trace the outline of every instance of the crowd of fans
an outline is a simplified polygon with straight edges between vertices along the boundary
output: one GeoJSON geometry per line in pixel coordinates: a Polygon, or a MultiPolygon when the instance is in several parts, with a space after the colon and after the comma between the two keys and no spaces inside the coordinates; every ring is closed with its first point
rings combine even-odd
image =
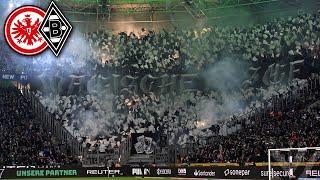
{"type": "Polygon", "coordinates": [[[0,165],[23,165],[27,166],[32,165],[36,166],[55,165],[62,165],[75,163],[76,159],[69,158],[66,153],[64,145],[60,144],[58,140],[54,138],[54,136],[43,127],[42,122],[36,118],[34,113],[30,108],[30,101],[24,97],[18,89],[14,87],[0,87],[0,115],[1,113],[0,122],[0,165]]]}
{"type": "MultiPolygon", "coordinates": [[[[127,96],[123,95],[114,95],[103,91],[84,95],[65,95],[51,94],[47,92],[37,92],[37,96],[46,108],[73,134],[89,149],[104,152],[108,149],[119,147],[124,138],[130,133],[152,132],[166,134],[169,138],[170,144],[185,145],[191,138],[196,141],[203,137],[215,137],[215,142],[204,148],[198,148],[185,159],[192,162],[234,162],[265,161],[266,149],[271,147],[310,146],[319,143],[319,139],[314,136],[318,133],[316,121],[318,114],[314,112],[304,111],[304,107],[297,106],[292,109],[283,109],[278,118],[258,118],[254,124],[244,124],[240,131],[233,130],[227,135],[222,131],[232,125],[230,116],[242,110],[245,115],[252,106],[259,109],[263,104],[262,100],[267,97],[262,93],[267,90],[268,98],[273,95],[275,89],[280,92],[289,90],[282,85],[277,88],[266,90],[256,93],[243,89],[225,92],[192,92],[181,94],[180,96],[147,94],[127,96]],[[280,131],[289,127],[293,130],[284,132],[280,131]],[[301,121],[308,122],[307,126],[302,126],[301,121]],[[286,138],[296,139],[291,141],[286,138]]],[[[107,74],[116,72],[123,75],[142,76],[148,74],[177,74],[185,72],[197,72],[202,71],[228,56],[252,64],[268,65],[273,62],[286,62],[303,58],[309,64],[316,64],[320,54],[320,14],[305,14],[285,19],[280,19],[266,24],[240,28],[206,28],[194,30],[177,30],[170,32],[165,31],[155,32],[143,29],[140,34],[131,34],[120,33],[116,35],[105,31],[100,31],[84,34],[88,41],[90,53],[83,65],[92,70],[96,77],[101,73],[107,74]]],[[[59,161],[51,159],[50,153],[41,153],[51,161],[59,161]]],[[[45,149],[53,148],[47,139],[45,149]]],[[[37,131],[43,131],[40,126],[33,125],[31,129],[37,127],[37,131]]],[[[291,86],[301,86],[301,83],[292,83],[291,86]]],[[[63,64],[59,64],[61,69],[65,69],[63,64]]],[[[51,138],[49,134],[42,138],[51,138]]]]}
{"type": "MultiPolygon", "coordinates": [[[[319,14],[304,14],[296,17],[291,17],[285,20],[281,19],[265,24],[241,28],[207,28],[199,30],[179,30],[168,32],[164,30],[157,33],[143,29],[140,34],[130,34],[120,33],[116,35],[103,31],[89,33],[85,35],[89,42],[92,56],[89,62],[95,64],[95,73],[118,72],[128,75],[136,75],[189,72],[202,70],[221,59],[227,54],[252,64],[268,64],[272,62],[284,62],[302,58],[308,63],[318,59],[319,55],[320,40],[318,37],[320,28],[319,19],[319,14]]],[[[72,132],[82,136],[92,136],[84,138],[92,145],[97,143],[112,147],[121,142],[122,137],[130,132],[162,132],[170,136],[172,143],[176,142],[181,145],[187,142],[189,136],[210,136],[215,133],[208,128],[217,123],[220,117],[226,118],[230,115],[246,108],[240,105],[243,104],[259,106],[259,102],[249,102],[243,103],[245,99],[256,99],[245,97],[257,95],[246,90],[244,94],[239,93],[233,95],[214,92],[187,93],[175,98],[172,103],[172,97],[164,95],[159,97],[152,94],[128,97],[124,95],[114,96],[103,92],[95,94],[89,94],[84,97],[72,95],[68,96],[60,96],[54,95],[47,97],[39,93],[38,95],[46,107],[72,132]],[[111,141],[100,141],[101,137],[108,139],[113,137],[111,141]],[[229,104],[239,104],[229,109],[229,104]],[[227,111],[226,116],[220,115],[227,111]],[[95,138],[96,134],[99,138],[95,138]]],[[[274,92],[270,89],[267,93],[271,96],[274,92]]]]}
{"type": "MultiPolygon", "coordinates": [[[[43,104],[47,105],[47,109],[56,116],[69,131],[78,136],[81,142],[85,141],[84,146],[90,147],[90,150],[104,152],[108,149],[117,148],[127,135],[131,133],[139,133],[148,132],[161,133],[169,136],[170,144],[176,144],[179,146],[183,146],[193,138],[197,140],[206,137],[211,137],[215,135],[226,135],[222,128],[231,128],[234,124],[234,118],[226,119],[219,119],[214,115],[215,111],[222,113],[227,110],[225,106],[215,102],[215,97],[211,94],[204,95],[199,92],[197,94],[189,93],[181,96],[172,102],[169,97],[163,96],[158,98],[154,95],[150,96],[136,97],[134,101],[122,99],[125,102],[122,107],[118,101],[116,109],[112,107],[114,103],[111,99],[114,98],[103,95],[105,97],[97,97],[93,95],[87,95],[84,99],[74,96],[66,96],[47,99],[38,94],[43,104]]],[[[295,84],[289,91],[277,96],[269,97],[274,100],[281,96],[281,99],[286,100],[293,97],[292,91],[299,92],[296,90],[302,91],[309,82],[318,82],[320,77],[316,76],[302,84],[295,84]]],[[[278,109],[287,111],[286,107],[292,107],[285,103],[278,100],[278,109]]],[[[274,110],[272,103],[268,103],[267,107],[270,112],[274,110]]],[[[304,102],[305,105],[317,100],[313,97],[308,102],[304,102]]],[[[256,108],[261,108],[261,103],[255,103],[256,108]]],[[[235,103],[238,101],[230,101],[235,103]]]]}
{"type": "MultiPolygon", "coordinates": [[[[226,136],[216,136],[209,140],[207,145],[202,146],[196,145],[192,148],[189,149],[189,155],[181,158],[183,163],[193,162],[202,163],[224,162],[237,163],[268,162],[268,149],[306,147],[317,147],[320,142],[318,135],[320,126],[320,108],[319,104],[308,109],[308,102],[314,102],[318,100],[320,96],[318,88],[309,91],[309,97],[305,97],[295,102],[294,106],[291,108],[286,108],[282,111],[269,113],[267,117],[255,119],[253,123],[248,124],[242,123],[242,129],[232,135],[226,136]]],[[[314,152],[315,154],[302,155],[301,157],[296,157],[294,154],[294,161],[318,162],[320,159],[320,153],[314,152]],[[310,159],[311,155],[315,155],[314,159],[310,159]]],[[[272,161],[288,162],[288,158],[279,160],[274,155],[272,161]]]]}
{"type": "MultiPolygon", "coordinates": [[[[281,112],[281,115],[274,118],[270,118],[260,120],[229,136],[218,136],[213,138],[208,145],[201,148],[198,146],[193,149],[190,149],[190,153],[186,158],[185,156],[182,162],[210,163],[217,162],[246,163],[259,162],[268,162],[268,149],[298,147],[317,147],[320,142],[318,135],[319,134],[320,114],[320,106],[307,110],[298,108],[287,112],[281,112]]],[[[317,162],[320,160],[320,154],[317,154],[316,159],[309,159],[310,157],[306,155],[304,161],[317,162]]],[[[295,161],[303,160],[294,157],[295,161]]],[[[283,162],[288,162],[288,159],[280,161],[283,162]]],[[[277,158],[272,160],[276,162],[277,158]]]]}
{"type": "Polygon", "coordinates": [[[163,30],[157,33],[143,29],[140,34],[129,33],[129,35],[122,33],[116,35],[103,31],[92,32],[85,35],[88,39],[93,53],[93,59],[98,60],[107,69],[114,69],[119,72],[132,75],[150,73],[154,74],[167,72],[168,73],[177,73],[205,69],[210,65],[224,58],[226,55],[252,63],[266,63],[284,61],[289,61],[295,58],[301,57],[310,60],[318,59],[319,55],[320,41],[319,36],[320,26],[319,13],[317,14],[305,14],[285,19],[276,19],[275,21],[260,25],[253,25],[249,27],[237,28],[229,27],[217,27],[189,30],[184,30],[178,29],[174,31],[170,32],[163,30]]]}
{"type": "MultiPolygon", "coordinates": [[[[235,59],[239,59],[254,64],[267,64],[271,62],[283,62],[301,58],[312,61],[319,58],[319,47],[320,43],[319,34],[320,27],[319,12],[314,14],[301,14],[300,16],[279,19],[263,24],[259,24],[242,27],[209,27],[201,29],[178,29],[171,31],[162,30],[158,32],[150,30],[143,29],[138,33],[121,33],[117,34],[101,30],[94,32],[85,33],[84,37],[79,34],[72,36],[76,39],[71,39],[72,43],[72,48],[68,48],[70,52],[66,51],[59,60],[57,69],[64,70],[70,70],[63,67],[70,64],[69,60],[66,64],[61,63],[62,59],[68,57],[78,59],[78,65],[74,64],[73,66],[86,66],[86,68],[93,68],[96,73],[107,73],[111,71],[128,75],[161,74],[165,72],[175,74],[183,72],[189,72],[202,70],[215,63],[223,59],[227,56],[235,59]]],[[[39,62],[39,58],[45,60],[48,54],[36,58],[27,66],[30,71],[43,71],[43,69],[39,69],[41,62],[46,66],[47,60],[39,62]]],[[[7,55],[12,51],[6,50],[0,56],[8,56],[1,59],[12,59],[7,55]]],[[[16,71],[28,71],[27,69],[18,67],[16,71]]],[[[8,48],[3,45],[2,50],[8,48]]],[[[12,61],[7,61],[7,63],[12,63],[12,61]]]]}

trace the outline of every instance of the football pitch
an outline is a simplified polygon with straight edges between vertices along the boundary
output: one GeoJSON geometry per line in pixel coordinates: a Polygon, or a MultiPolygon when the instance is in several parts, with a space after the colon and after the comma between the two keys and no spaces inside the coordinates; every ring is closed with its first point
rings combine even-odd
{"type": "MultiPolygon", "coordinates": [[[[146,178],[138,177],[87,177],[79,178],[75,177],[73,178],[36,178],[36,180],[79,180],[77,179],[84,180],[103,180],[101,179],[107,180],[105,179],[112,180],[154,180],[158,179],[163,180],[209,180],[205,178],[183,178],[165,177],[144,177],[146,178]]],[[[19,180],[17,179],[10,179],[13,180],[19,180]]],[[[27,180],[29,179],[25,179],[23,180],[27,180]]]]}
{"type": "MultiPolygon", "coordinates": [[[[103,180],[101,179],[108,180],[106,179],[111,180],[157,180],[155,179],[164,180],[209,180],[206,178],[184,178],[166,177],[144,177],[146,178],[138,177],[85,177],[79,178],[75,177],[73,178],[37,178],[34,180],[79,180],[103,180]]],[[[13,180],[19,180],[17,179],[10,179],[13,180]]],[[[29,179],[25,179],[23,180],[27,180],[29,179]]]]}

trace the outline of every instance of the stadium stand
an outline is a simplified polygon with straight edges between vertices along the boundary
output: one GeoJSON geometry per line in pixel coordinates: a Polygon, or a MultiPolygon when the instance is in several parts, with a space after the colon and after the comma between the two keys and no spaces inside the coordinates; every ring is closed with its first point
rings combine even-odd
{"type": "MultiPolygon", "coordinates": [[[[150,94],[124,94],[111,96],[98,92],[80,94],[54,94],[38,91],[32,92],[32,101],[42,102],[33,107],[42,109],[36,111],[37,115],[28,107],[30,102],[15,88],[5,88],[1,89],[1,139],[1,163],[9,165],[23,165],[35,163],[40,165],[53,164],[77,164],[77,160],[70,155],[79,155],[84,165],[112,165],[130,162],[138,164],[142,160],[134,156],[130,159],[132,142],[130,134],[150,132],[168,137],[168,144],[176,146],[161,147],[157,144],[152,144],[155,150],[149,155],[143,155],[144,159],[151,159],[145,162],[150,164],[156,161],[162,163],[213,163],[217,162],[245,164],[246,163],[267,162],[267,148],[315,146],[319,144],[319,106],[308,107],[319,100],[319,77],[316,71],[301,72],[306,80],[291,80],[288,85],[276,85],[269,91],[257,93],[252,88],[245,92],[241,86],[228,92],[233,99],[230,101],[248,105],[242,112],[225,112],[223,103],[217,100],[227,96],[224,92],[200,91],[185,93],[171,101],[172,96],[150,94]],[[208,127],[200,129],[198,123],[199,119],[197,113],[206,100],[217,101],[215,105],[220,119],[208,127]],[[52,133],[44,129],[41,122],[50,117],[44,124],[48,126],[53,124],[56,132],[64,132],[60,139],[66,136],[76,138],[79,144],[72,142],[76,150],[69,152],[54,138],[52,133]],[[234,130],[223,134],[222,127],[234,130]],[[235,113],[240,113],[240,116],[231,116],[235,113]],[[85,150],[78,151],[82,146],[85,150]],[[62,127],[57,127],[56,121],[62,127]],[[273,92],[274,88],[280,91],[273,92]]],[[[209,28],[190,30],[181,30],[156,32],[143,29],[140,34],[131,34],[120,33],[116,35],[103,31],[91,32],[84,35],[90,46],[90,57],[85,60],[85,66],[76,73],[81,74],[90,72],[92,76],[99,77],[116,73],[123,75],[140,76],[166,74],[192,73],[207,70],[210,65],[223,61],[226,54],[240,62],[248,62],[254,65],[268,66],[273,63],[304,59],[307,65],[319,60],[320,46],[319,32],[320,28],[319,12],[315,14],[304,14],[284,20],[278,19],[265,24],[241,28],[209,28]]],[[[40,73],[44,64],[38,63],[22,70],[13,64],[0,65],[10,71],[40,73]]],[[[59,69],[58,63],[50,71],[59,69]]],[[[62,73],[71,69],[65,69],[58,72],[62,73]]],[[[7,59],[4,53],[2,58],[7,59]]]]}
{"type": "Polygon", "coordinates": [[[0,121],[1,122],[0,127],[1,132],[0,141],[1,139],[0,148],[1,153],[0,156],[0,164],[5,165],[23,165],[27,166],[29,165],[33,166],[54,165],[64,165],[77,164],[76,159],[73,159],[68,156],[65,149],[53,135],[50,131],[47,131],[43,124],[42,120],[36,118],[35,114],[31,108],[30,110],[30,102],[16,87],[2,87],[0,90],[0,101],[1,105],[0,110],[1,114],[0,121]]]}

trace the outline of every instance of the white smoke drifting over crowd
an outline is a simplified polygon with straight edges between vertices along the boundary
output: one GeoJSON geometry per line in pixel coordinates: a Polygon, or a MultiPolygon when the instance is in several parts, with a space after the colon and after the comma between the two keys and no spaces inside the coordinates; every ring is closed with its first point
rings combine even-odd
{"type": "Polygon", "coordinates": [[[41,102],[49,108],[47,109],[57,117],[70,132],[79,137],[88,137],[87,141],[100,137],[108,139],[115,136],[131,133],[142,133],[146,131],[162,131],[170,136],[170,143],[185,144],[190,136],[195,138],[209,136],[214,132],[206,130],[211,126],[228,120],[234,114],[243,111],[247,105],[243,103],[241,85],[247,76],[239,67],[238,71],[239,64],[229,59],[224,63],[219,63],[208,71],[206,75],[209,88],[215,89],[204,95],[200,92],[195,93],[186,93],[173,98],[168,95],[162,95],[158,97],[152,94],[145,96],[136,96],[131,99],[127,99],[123,96],[118,96],[111,94],[107,87],[102,87],[99,82],[102,81],[103,76],[97,76],[96,81],[93,77],[89,82],[87,87],[90,94],[83,96],[78,95],[60,96],[56,94],[50,94],[44,97],[41,92],[38,92],[41,102]],[[230,69],[231,75],[224,69],[230,69]],[[124,113],[123,109],[128,109],[124,113]]]}
{"type": "MultiPolygon", "coordinates": [[[[213,121],[218,118],[221,119],[226,119],[233,114],[241,112],[247,106],[243,101],[243,97],[242,90],[243,82],[249,78],[248,70],[248,66],[245,61],[235,60],[229,58],[225,58],[212,65],[203,75],[205,82],[206,88],[212,89],[217,95],[215,100],[210,102],[204,106],[206,106],[206,110],[205,114],[211,114],[211,120],[213,121]]],[[[212,124],[217,124],[213,122],[212,124]]]]}
{"type": "MultiPolygon", "coordinates": [[[[241,29],[215,28],[181,32],[164,32],[160,35],[151,35],[143,41],[132,34],[124,38],[120,36],[111,35],[107,32],[89,34],[90,46],[98,65],[102,63],[103,56],[113,57],[105,61],[105,67],[120,68],[126,67],[127,72],[141,73],[146,71],[169,72],[181,65],[179,61],[184,61],[188,69],[205,70],[203,77],[206,91],[193,93],[187,92],[178,96],[166,95],[142,94],[129,97],[114,95],[102,82],[104,77],[98,74],[93,74],[87,85],[88,95],[76,95],[60,96],[56,94],[49,96],[43,95],[51,93],[38,94],[44,105],[48,106],[49,110],[57,116],[70,131],[83,137],[88,135],[91,139],[95,139],[97,135],[107,139],[107,143],[116,136],[122,136],[129,133],[150,131],[155,132],[162,132],[170,137],[170,143],[184,144],[192,137],[196,139],[200,137],[209,136],[214,133],[207,129],[216,123],[225,124],[230,122],[230,116],[236,113],[240,115],[249,111],[252,106],[260,107],[262,100],[275,94],[287,91],[287,86],[271,84],[270,88],[258,89],[251,87],[243,89],[243,82],[249,78],[247,72],[249,68],[245,62],[267,61],[271,59],[287,58],[294,59],[301,54],[301,49],[309,50],[308,58],[315,59],[319,57],[315,47],[319,45],[320,41],[316,33],[309,29],[320,25],[314,16],[308,14],[286,21],[278,21],[270,25],[258,25],[252,28],[257,30],[248,32],[241,29]],[[242,57],[241,61],[222,57],[220,51],[230,55],[242,57]],[[164,36],[164,40],[152,40],[164,36]],[[309,22],[311,26],[305,26],[305,22],[309,22]],[[282,36],[277,33],[286,31],[282,36]],[[185,55],[187,59],[181,59],[185,55]]],[[[74,48],[78,51],[71,50],[71,55],[77,55],[73,59],[86,56],[86,52],[74,48]]],[[[78,66],[71,63],[69,66],[63,66],[64,69],[76,70],[78,66]]],[[[81,41],[74,44],[86,43],[81,41]]]]}

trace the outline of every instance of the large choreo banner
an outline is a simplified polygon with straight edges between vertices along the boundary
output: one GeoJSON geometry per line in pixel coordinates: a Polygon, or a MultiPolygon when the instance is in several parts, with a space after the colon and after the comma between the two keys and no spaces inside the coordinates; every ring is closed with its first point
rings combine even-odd
{"type": "MultiPolygon", "coordinates": [[[[119,168],[110,168],[106,167],[94,168],[92,167],[88,168],[80,167],[29,167],[14,167],[2,167],[0,170],[0,179],[13,179],[28,178],[33,179],[37,178],[60,177],[110,177],[133,176],[142,176],[143,174],[147,177],[169,177],[192,178],[201,178],[234,179],[268,179],[269,175],[268,167],[266,166],[259,167],[255,166],[236,167],[234,166],[230,167],[226,166],[222,167],[173,167],[146,167],[142,168],[138,167],[129,167],[127,166],[119,168]]],[[[291,176],[297,178],[320,178],[320,166],[306,167],[299,166],[301,167],[293,167],[292,171],[289,167],[273,167],[270,172],[273,178],[287,179],[291,176]]]]}
{"type": "MultiPolygon", "coordinates": [[[[205,72],[199,72],[180,74],[146,74],[142,76],[135,76],[124,74],[107,74],[96,72],[99,74],[93,76],[82,74],[62,74],[54,73],[32,74],[24,75],[11,73],[5,74],[0,74],[0,80],[10,80],[31,83],[33,88],[45,92],[50,92],[62,95],[79,94],[84,94],[98,91],[107,90],[115,95],[131,93],[138,94],[152,92],[159,95],[172,93],[177,94],[198,90],[202,90],[206,77],[205,72]]],[[[241,82],[244,88],[254,87],[255,88],[267,87],[278,84],[286,84],[290,82],[295,78],[302,79],[309,77],[311,73],[319,72],[320,66],[320,62],[316,61],[300,59],[295,59],[290,61],[271,62],[263,64],[253,64],[245,70],[248,75],[241,82]]]]}

